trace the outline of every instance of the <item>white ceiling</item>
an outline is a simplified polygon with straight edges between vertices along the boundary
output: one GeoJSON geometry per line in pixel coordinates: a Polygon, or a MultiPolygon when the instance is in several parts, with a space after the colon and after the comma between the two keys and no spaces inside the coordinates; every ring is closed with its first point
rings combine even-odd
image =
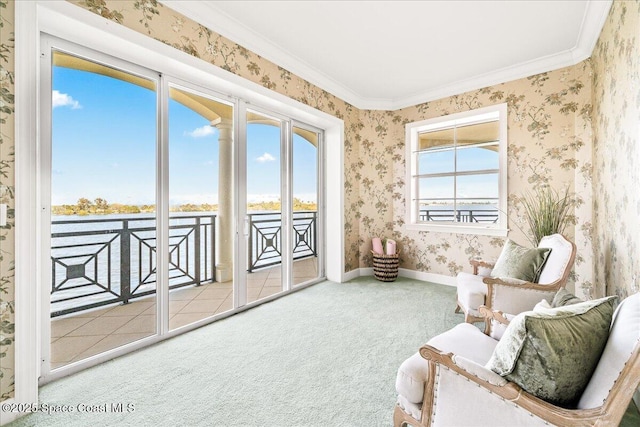
{"type": "Polygon", "coordinates": [[[424,1],[191,1],[166,0],[161,2],[361,109],[396,109],[574,64],[590,56],[611,5],[611,0],[424,1]]]}

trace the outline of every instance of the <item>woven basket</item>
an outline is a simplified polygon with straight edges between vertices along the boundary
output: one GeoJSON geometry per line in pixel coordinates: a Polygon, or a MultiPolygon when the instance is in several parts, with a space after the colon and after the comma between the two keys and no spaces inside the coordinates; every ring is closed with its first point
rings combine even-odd
{"type": "Polygon", "coordinates": [[[382,255],[372,252],[373,256],[373,265],[374,275],[377,280],[385,282],[390,282],[395,281],[398,275],[399,261],[399,254],[389,255],[382,255]]]}

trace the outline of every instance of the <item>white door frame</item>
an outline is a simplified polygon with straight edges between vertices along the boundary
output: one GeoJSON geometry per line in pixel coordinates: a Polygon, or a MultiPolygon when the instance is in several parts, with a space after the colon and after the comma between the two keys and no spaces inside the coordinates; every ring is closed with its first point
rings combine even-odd
{"type": "MultiPolygon", "coordinates": [[[[159,307],[165,306],[164,300],[168,300],[165,290],[167,281],[168,261],[167,249],[168,241],[168,208],[164,209],[167,198],[166,186],[163,182],[168,181],[167,166],[167,145],[165,141],[166,121],[161,118],[166,115],[164,84],[159,73],[121,60],[67,41],[43,34],[40,40],[41,46],[40,58],[41,64],[40,107],[39,168],[40,180],[39,185],[40,201],[39,205],[40,219],[40,245],[42,257],[39,263],[41,267],[40,272],[41,296],[40,309],[42,314],[41,323],[41,358],[40,383],[42,384],[71,372],[102,362],[105,355],[112,355],[111,350],[73,364],[66,365],[58,373],[52,374],[50,364],[51,320],[43,313],[50,313],[51,299],[47,290],[52,281],[50,261],[51,235],[51,203],[52,189],[51,185],[52,159],[52,116],[51,101],[52,79],[52,50],[57,50],[81,57],[93,62],[100,63],[131,74],[140,76],[156,83],[156,142],[155,146],[156,168],[154,179],[156,184],[156,226],[156,279],[158,284],[156,298],[159,307]]],[[[162,334],[164,324],[162,316],[157,315],[156,334],[162,334]]],[[[148,346],[150,337],[142,341],[148,346]]],[[[132,346],[122,346],[130,351],[132,346]]]]}
{"type": "MultiPolygon", "coordinates": [[[[344,121],[207,63],[142,34],[112,22],[65,1],[19,1],[15,3],[15,68],[16,72],[15,93],[15,210],[16,214],[15,281],[16,326],[15,357],[15,395],[8,403],[37,403],[40,370],[41,302],[40,280],[41,264],[40,222],[39,107],[39,72],[40,32],[75,41],[148,68],[176,70],[175,76],[187,72],[193,82],[239,96],[255,105],[277,110],[305,123],[324,129],[326,149],[326,171],[324,185],[327,194],[325,236],[332,236],[326,242],[326,275],[329,280],[340,282],[344,280],[344,163],[344,121]]],[[[2,422],[9,422],[20,414],[3,413],[2,422]]]]}

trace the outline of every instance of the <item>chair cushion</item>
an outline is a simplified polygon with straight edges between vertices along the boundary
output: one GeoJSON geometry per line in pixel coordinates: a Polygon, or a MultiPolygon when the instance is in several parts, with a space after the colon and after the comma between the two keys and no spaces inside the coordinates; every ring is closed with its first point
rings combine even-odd
{"type": "Polygon", "coordinates": [[[570,265],[574,251],[574,247],[572,243],[564,238],[561,234],[554,234],[552,235],[543,237],[539,243],[538,248],[550,248],[551,252],[547,258],[544,267],[539,276],[537,283],[544,284],[550,284],[562,278],[570,265]]]}
{"type": "Polygon", "coordinates": [[[460,305],[464,308],[466,312],[472,315],[479,316],[480,314],[477,309],[481,306],[485,304],[485,299],[488,291],[487,286],[483,281],[484,277],[462,272],[458,273],[456,281],[457,285],[457,298],[460,305]]]}
{"type": "MultiPolygon", "coordinates": [[[[442,352],[456,354],[482,365],[486,364],[493,352],[497,342],[483,333],[473,325],[465,323],[456,326],[448,331],[436,336],[426,343],[442,352]]],[[[410,402],[415,403],[422,403],[424,388],[428,370],[428,362],[417,352],[403,362],[398,370],[396,382],[396,391],[410,402]]]]}
{"type": "Polygon", "coordinates": [[[422,400],[420,403],[416,403],[408,401],[403,395],[399,394],[397,398],[397,403],[403,411],[418,421],[421,420],[422,411],[421,410],[422,404],[422,400]]]}
{"type": "Polygon", "coordinates": [[[636,293],[623,300],[614,313],[612,325],[608,341],[595,371],[578,404],[578,409],[589,409],[601,406],[618,379],[622,370],[630,360],[636,346],[640,345],[640,293],[636,293]]]}
{"type": "Polygon", "coordinates": [[[556,405],[566,407],[574,407],[589,381],[607,341],[615,304],[616,296],[555,308],[546,308],[538,306],[536,311],[525,312],[518,315],[512,320],[498,344],[486,367],[518,385],[531,394],[556,405]]]}
{"type": "Polygon", "coordinates": [[[493,277],[504,278],[514,278],[536,283],[546,261],[551,249],[547,248],[534,248],[530,249],[523,247],[508,239],[507,239],[500,255],[491,273],[493,277]]]}

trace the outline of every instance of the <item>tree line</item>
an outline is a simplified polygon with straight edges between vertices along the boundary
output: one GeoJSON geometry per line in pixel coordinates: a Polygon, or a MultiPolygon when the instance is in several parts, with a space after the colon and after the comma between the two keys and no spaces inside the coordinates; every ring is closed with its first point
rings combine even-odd
{"type": "MultiPolygon", "coordinates": [[[[103,198],[97,198],[92,201],[84,197],[79,199],[76,204],[65,204],[52,206],[52,215],[77,215],[81,216],[90,215],[123,214],[155,213],[155,205],[147,204],[139,205],[135,205],[116,203],[109,203],[103,198]]],[[[218,210],[218,204],[198,204],[188,203],[179,205],[170,206],[170,212],[214,212],[218,210]]],[[[271,201],[269,202],[249,203],[247,207],[249,211],[279,211],[281,206],[280,201],[271,201]]],[[[294,197],[293,206],[293,211],[317,211],[317,204],[314,202],[306,202],[294,197]]]]}

